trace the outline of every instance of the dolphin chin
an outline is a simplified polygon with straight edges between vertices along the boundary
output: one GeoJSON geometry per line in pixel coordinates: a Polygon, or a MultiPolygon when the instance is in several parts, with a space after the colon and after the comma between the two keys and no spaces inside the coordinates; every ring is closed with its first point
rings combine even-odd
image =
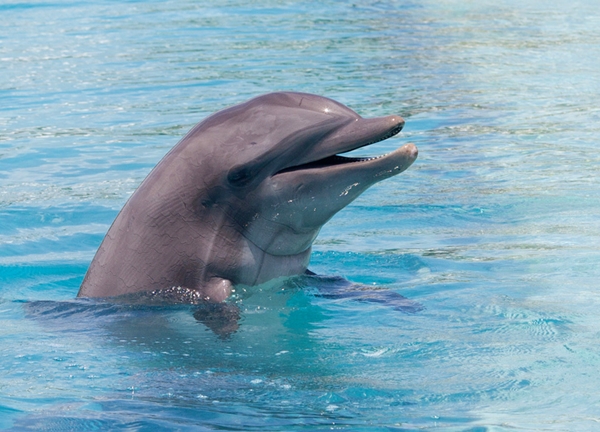
{"type": "Polygon", "coordinates": [[[193,128],[157,165],[127,202],[109,230],[90,266],[78,294],[82,297],[106,297],[180,287],[196,292],[204,301],[219,302],[226,299],[235,284],[256,285],[278,277],[302,274],[307,270],[312,244],[322,226],[335,214],[375,183],[404,171],[414,162],[418,153],[414,144],[407,144],[388,154],[370,157],[353,157],[345,154],[391,137],[402,131],[404,120],[399,116],[364,119],[347,107],[330,99],[305,93],[279,92],[261,96],[213,114],[193,128]]]}

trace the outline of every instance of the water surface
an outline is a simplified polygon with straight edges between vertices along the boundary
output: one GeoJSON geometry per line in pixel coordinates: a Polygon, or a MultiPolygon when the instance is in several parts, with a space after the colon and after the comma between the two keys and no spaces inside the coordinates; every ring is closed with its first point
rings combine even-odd
{"type": "Polygon", "coordinates": [[[600,157],[597,151],[600,119],[600,11],[594,1],[420,1],[312,2],[264,0],[200,3],[189,1],[2,2],[0,10],[0,428],[11,430],[125,429],[138,430],[595,430],[600,417],[598,325],[600,265],[600,157]],[[311,270],[396,292],[424,305],[424,310],[408,315],[381,304],[318,297],[314,288],[323,280],[305,278],[248,292],[237,301],[242,313],[238,330],[224,339],[194,318],[193,306],[145,307],[73,301],[93,254],[120,208],[157,161],[200,119],[222,108],[274,90],[306,91],[334,98],[367,117],[400,113],[406,120],[405,132],[364,152],[387,152],[410,140],[420,148],[419,160],[406,172],[373,187],[325,226],[315,244],[311,270]]]}

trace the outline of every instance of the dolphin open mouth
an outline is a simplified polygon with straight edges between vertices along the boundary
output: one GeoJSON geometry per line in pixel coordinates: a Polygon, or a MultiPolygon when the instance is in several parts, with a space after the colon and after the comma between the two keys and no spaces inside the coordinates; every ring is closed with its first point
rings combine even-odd
{"type": "MultiPolygon", "coordinates": [[[[368,162],[383,159],[395,152],[391,152],[382,155],[370,157],[356,157],[344,156],[340,154],[334,154],[320,159],[297,165],[293,165],[282,169],[276,172],[274,175],[282,174],[302,170],[327,168],[337,166],[364,162],[368,162]]],[[[350,149],[346,149],[342,153],[350,152],[385,140],[398,134],[402,129],[404,125],[404,121],[401,121],[385,134],[369,141],[356,143],[358,144],[350,149]]]]}
{"type": "Polygon", "coordinates": [[[315,161],[282,169],[273,175],[275,175],[297,171],[301,170],[316,169],[324,168],[360,162],[365,162],[383,158],[385,158],[388,154],[372,157],[351,157],[336,155],[331,156],[315,161]]]}

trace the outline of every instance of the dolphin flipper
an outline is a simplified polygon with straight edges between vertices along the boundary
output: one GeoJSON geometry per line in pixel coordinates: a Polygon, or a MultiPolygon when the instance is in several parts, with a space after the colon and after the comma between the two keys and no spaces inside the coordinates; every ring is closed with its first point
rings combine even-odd
{"type": "Polygon", "coordinates": [[[341,277],[333,277],[319,276],[313,272],[307,269],[305,276],[313,276],[320,280],[321,283],[315,284],[318,290],[315,296],[329,299],[351,299],[361,302],[377,303],[392,307],[395,310],[409,314],[416,313],[424,309],[423,305],[415,301],[408,299],[394,291],[384,288],[359,284],[351,282],[341,277]]]}

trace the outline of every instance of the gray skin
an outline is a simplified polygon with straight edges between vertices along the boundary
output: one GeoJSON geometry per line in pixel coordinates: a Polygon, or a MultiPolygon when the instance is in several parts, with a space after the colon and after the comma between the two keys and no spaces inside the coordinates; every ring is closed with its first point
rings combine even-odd
{"type": "Polygon", "coordinates": [[[89,268],[79,292],[78,297],[104,297],[181,287],[194,290],[206,301],[220,302],[226,299],[236,284],[253,286],[279,277],[306,273],[312,245],[322,226],[335,214],[375,183],[400,173],[413,163],[418,153],[414,144],[407,144],[391,153],[375,158],[348,158],[337,155],[389,138],[402,130],[405,121],[397,115],[365,120],[346,106],[327,98],[303,93],[281,92],[264,95],[213,114],[195,126],[157,165],[130,198],[110,228],[89,268]]]}

